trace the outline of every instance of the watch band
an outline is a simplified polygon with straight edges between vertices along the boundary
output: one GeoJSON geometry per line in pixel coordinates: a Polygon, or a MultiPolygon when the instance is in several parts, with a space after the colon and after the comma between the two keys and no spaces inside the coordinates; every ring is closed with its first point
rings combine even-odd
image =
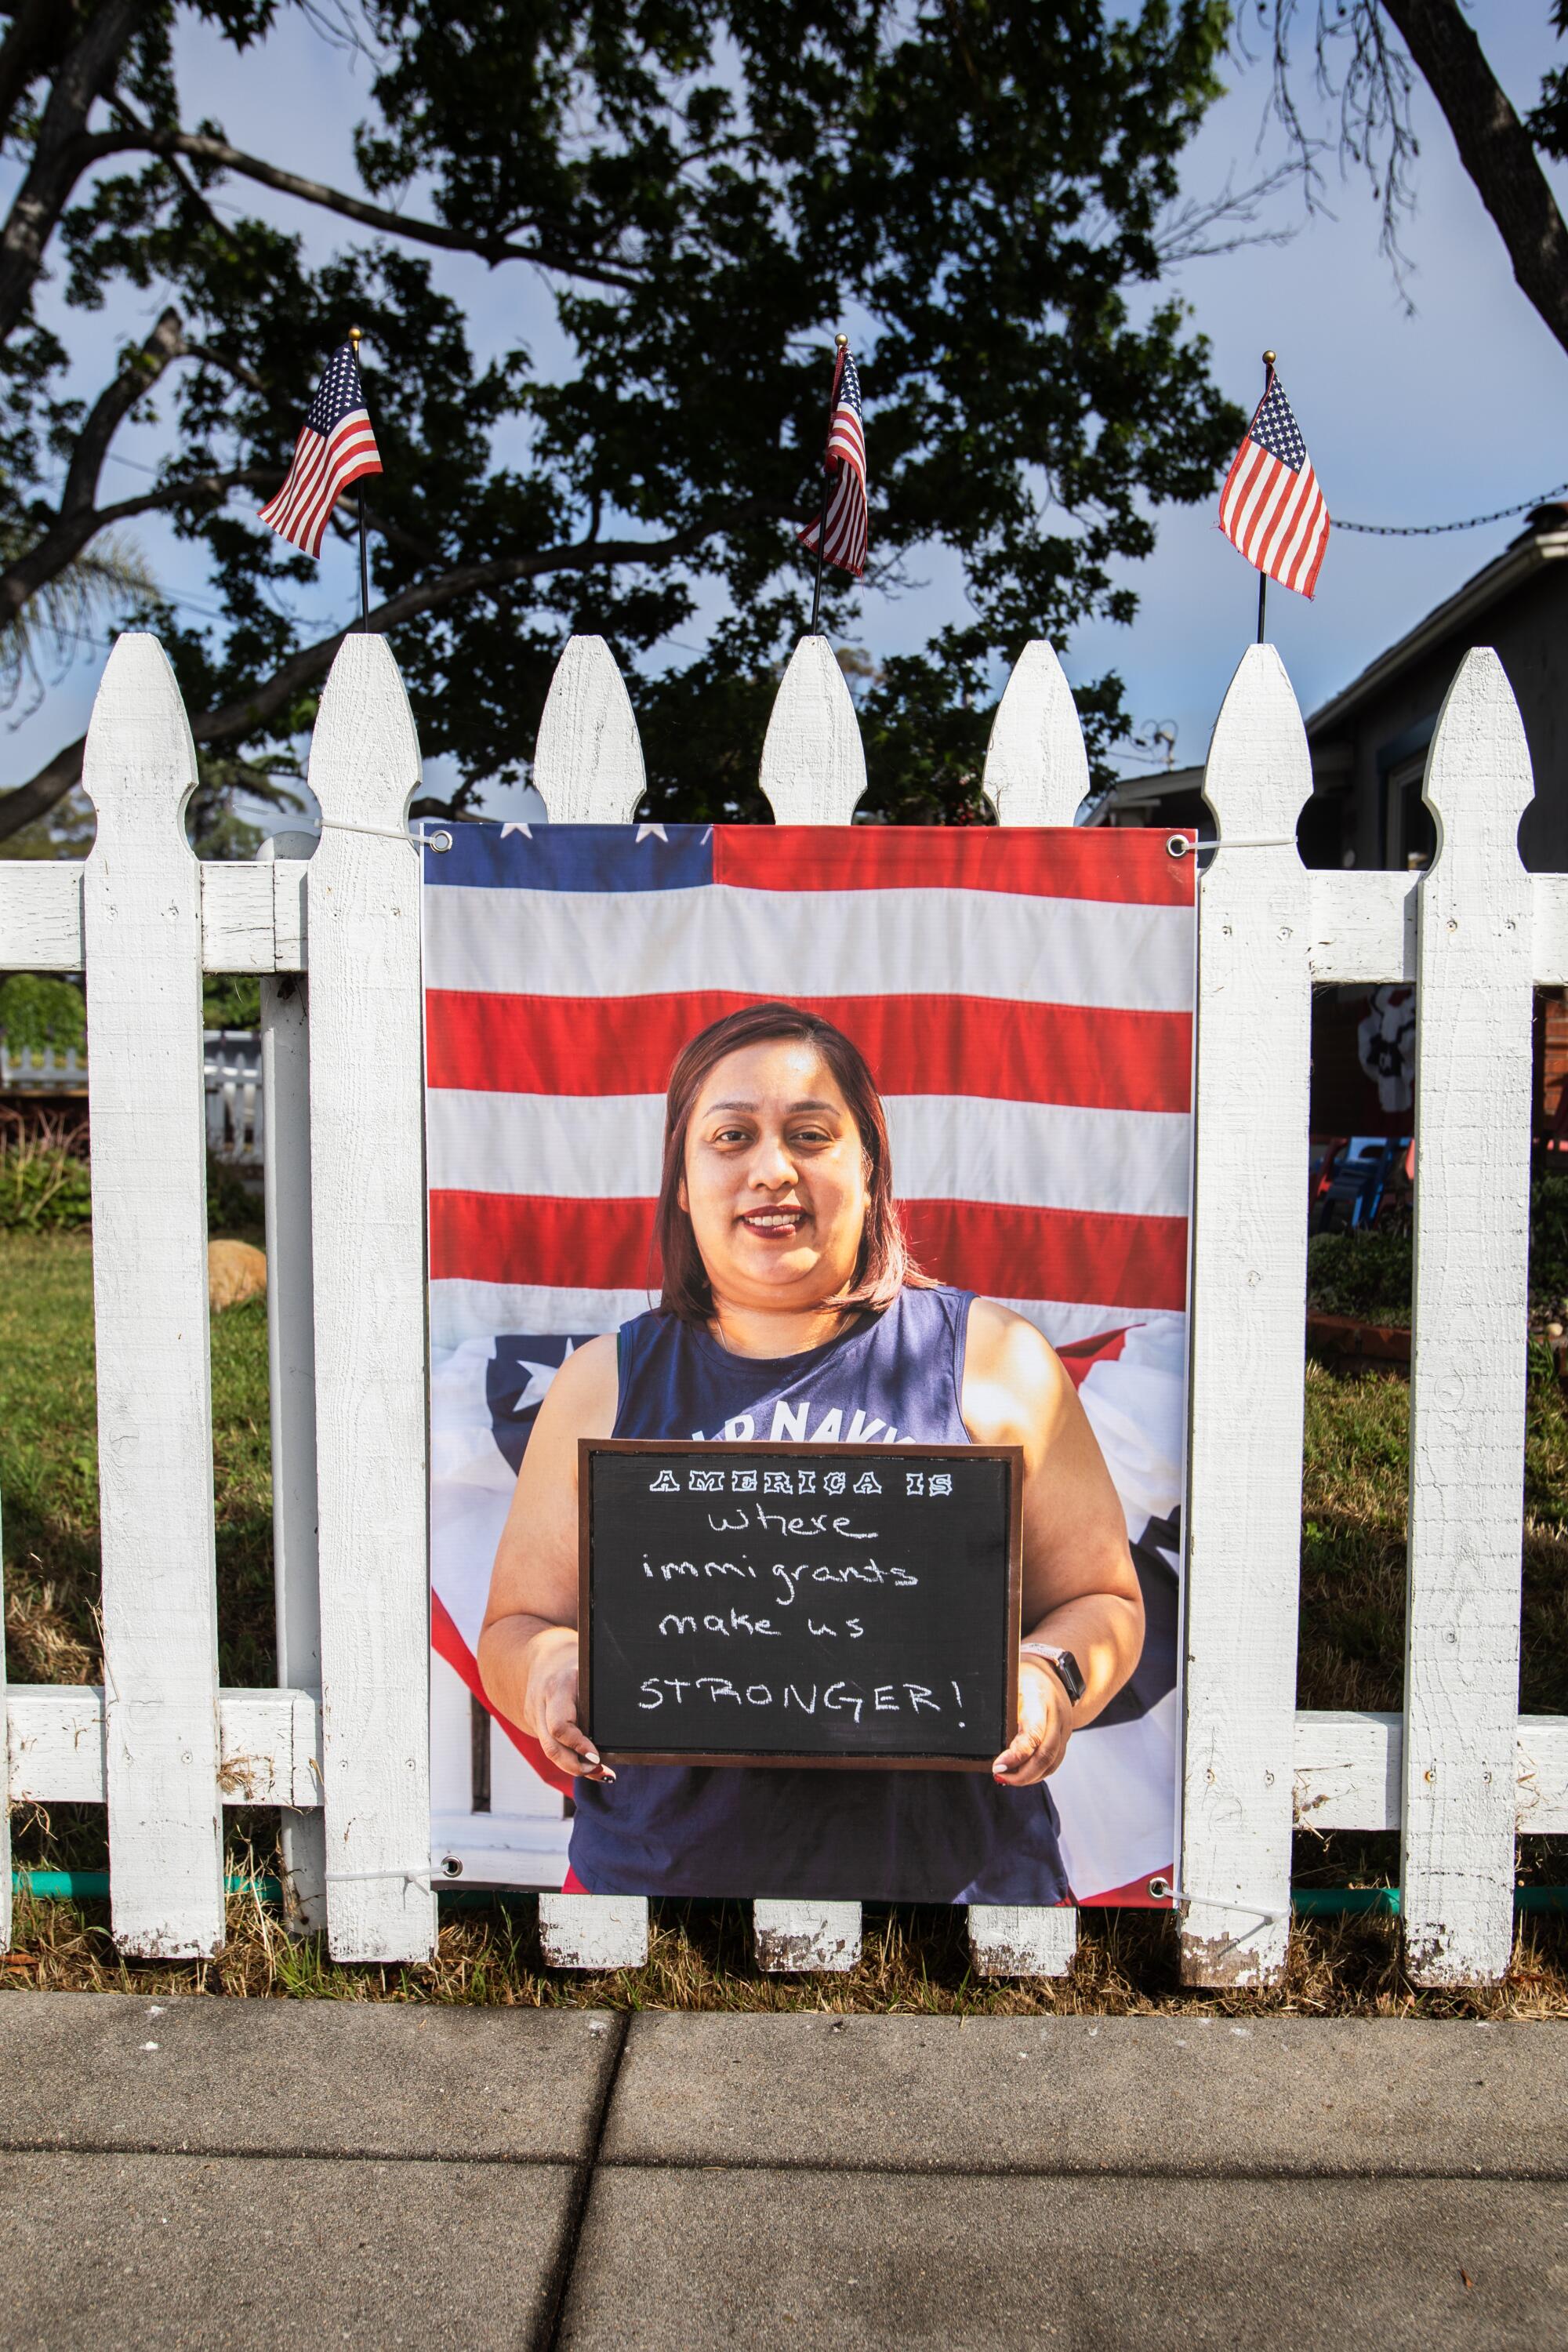
{"type": "Polygon", "coordinates": [[[1072,1652],[1038,1643],[1026,1642],[1021,1644],[1021,1654],[1040,1657],[1053,1668],[1071,1701],[1075,1706],[1083,1696],[1086,1686],[1083,1675],[1072,1652]]]}

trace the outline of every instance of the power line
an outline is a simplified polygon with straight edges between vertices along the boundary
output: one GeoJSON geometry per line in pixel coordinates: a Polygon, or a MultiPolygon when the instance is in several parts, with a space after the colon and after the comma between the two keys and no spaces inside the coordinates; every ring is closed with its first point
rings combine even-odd
{"type": "Polygon", "coordinates": [[[1476,528],[1497,520],[1510,518],[1556,500],[1568,491],[1568,482],[1498,510],[1460,520],[1424,526],[1383,526],[1331,518],[1331,529],[1372,535],[1409,537],[1439,535],[1476,528]]]}

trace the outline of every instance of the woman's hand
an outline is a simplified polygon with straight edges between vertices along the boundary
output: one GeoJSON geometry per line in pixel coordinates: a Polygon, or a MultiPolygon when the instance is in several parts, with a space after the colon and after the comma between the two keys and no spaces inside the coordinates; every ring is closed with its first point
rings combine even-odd
{"type": "Polygon", "coordinates": [[[577,1720],[579,1671],[578,1643],[575,1628],[556,1625],[535,1635],[529,1646],[522,1725],[534,1735],[551,1763],[568,1775],[612,1783],[616,1773],[604,1764],[577,1720]]]}
{"type": "Polygon", "coordinates": [[[994,1759],[992,1769],[997,1784],[1009,1788],[1023,1788],[1038,1783],[1057,1769],[1064,1757],[1073,1727],[1072,1707],[1064,1685],[1053,1669],[1043,1660],[1025,1655],[1019,1660],[1018,1703],[1018,1731],[1009,1747],[994,1759]]]}

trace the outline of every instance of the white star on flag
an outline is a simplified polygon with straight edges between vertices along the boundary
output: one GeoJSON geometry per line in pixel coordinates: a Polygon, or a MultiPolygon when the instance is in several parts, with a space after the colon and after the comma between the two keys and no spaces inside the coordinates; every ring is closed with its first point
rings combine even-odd
{"type": "Polygon", "coordinates": [[[533,1361],[524,1359],[519,1360],[531,1376],[528,1385],[514,1408],[514,1413],[519,1414],[541,1403],[555,1376],[574,1350],[574,1343],[568,1339],[562,1364],[533,1361]]]}
{"type": "Polygon", "coordinates": [[[664,824],[640,824],[637,829],[634,845],[642,842],[647,835],[655,835],[668,846],[668,836],[664,824]]]}
{"type": "Polygon", "coordinates": [[[521,835],[524,838],[531,840],[532,829],[530,824],[522,822],[508,822],[501,826],[501,836],[503,840],[514,835],[521,835]]]}

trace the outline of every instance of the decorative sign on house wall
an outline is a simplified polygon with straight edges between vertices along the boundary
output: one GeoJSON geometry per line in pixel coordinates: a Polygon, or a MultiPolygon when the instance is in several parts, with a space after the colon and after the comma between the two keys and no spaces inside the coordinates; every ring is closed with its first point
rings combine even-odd
{"type": "MultiPolygon", "coordinates": [[[[438,1866],[477,1881],[604,1892],[901,1896],[994,1903],[1168,1899],[1178,1850],[1179,1629],[1195,869],[1159,835],[1045,829],[481,824],[426,841],[425,898],[433,1410],[433,1841],[438,1866]],[[1002,1621],[1006,1542],[969,1498],[963,1539],[925,1555],[921,1661],[832,1675],[791,1646],[790,1672],[728,1676],[757,1691],[755,1748],[783,1740],[775,1682],[800,1694],[797,1755],[825,1742],[824,1690],[852,1682],[867,1752],[838,1771],[616,1762],[635,1751],[688,1757],[742,1748],[741,1732],[670,1728],[691,1704],[665,1691],[648,1738],[627,1727],[643,1685],[688,1679],[663,1654],[677,1638],[720,1684],[708,1616],[770,1614],[727,1591],[673,1598],[642,1630],[622,1582],[613,1612],[622,1652],[579,1651],[577,1439],[682,1440],[760,1483],[723,1507],[765,1506],[763,1447],[783,1445],[817,1486],[887,1464],[876,1545],[789,1538],[757,1568],[815,1578],[905,1558],[910,1477],[937,1444],[1023,1445],[1019,1620],[979,1743],[936,1715],[942,1612],[960,1686],[1002,1621]],[[868,1238],[850,1274],[851,1306],[771,1355],[728,1325],[731,1247],[793,1274],[830,1217],[818,1172],[847,1136],[868,1237],[879,1182],[916,1280],[867,1288],[868,1238]],[[816,1025],[773,1044],[820,1066],[774,1117],[751,1033],[675,1098],[679,1167],[667,1150],[671,1071],[702,1064],[704,1032],[771,1002],[816,1025]],[[1009,1711],[1061,1731],[1079,1674],[1084,1717],[1048,1778],[1009,1768],[1009,1711]],[[488,1606],[546,1632],[534,1696],[482,1630],[488,1606]],[[757,1175],[739,1188],[736,1234],[710,1219],[736,1158],[757,1175]],[[930,1690],[888,1748],[891,1687],[930,1690]],[[589,1683],[563,1696],[560,1660],[589,1683]]],[[[646,1528],[650,1570],[729,1555],[661,1544],[653,1490],[620,1530],[646,1528]]],[[[888,1587],[868,1588],[862,1639],[898,1640],[888,1587]]]]}

